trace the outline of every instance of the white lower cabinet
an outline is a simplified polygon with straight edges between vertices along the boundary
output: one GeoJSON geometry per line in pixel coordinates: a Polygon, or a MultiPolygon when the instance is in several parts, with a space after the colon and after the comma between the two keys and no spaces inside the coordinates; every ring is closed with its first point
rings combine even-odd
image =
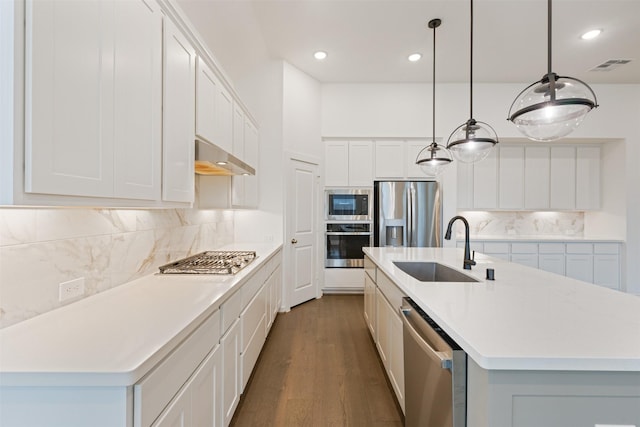
{"type": "Polygon", "coordinates": [[[364,297],[364,317],[384,366],[388,378],[391,384],[398,402],[404,413],[405,398],[404,381],[404,362],[403,329],[402,321],[399,310],[403,293],[381,272],[376,273],[371,261],[365,256],[365,264],[369,271],[365,274],[364,297]],[[373,270],[373,275],[378,278],[379,283],[375,282],[369,273],[373,270]]]}
{"type": "Polygon", "coordinates": [[[222,364],[223,368],[222,377],[222,402],[221,425],[225,427],[229,425],[239,401],[241,392],[240,391],[240,320],[237,318],[230,328],[222,338],[220,342],[222,349],[222,364]]]}
{"type": "MultiPolygon", "coordinates": [[[[624,289],[621,279],[621,244],[616,242],[585,241],[579,242],[534,242],[516,242],[489,240],[485,241],[476,240],[471,243],[471,249],[491,256],[583,281],[614,289],[624,289]]],[[[455,243],[458,248],[464,248],[464,242],[459,240],[455,243]]]]}

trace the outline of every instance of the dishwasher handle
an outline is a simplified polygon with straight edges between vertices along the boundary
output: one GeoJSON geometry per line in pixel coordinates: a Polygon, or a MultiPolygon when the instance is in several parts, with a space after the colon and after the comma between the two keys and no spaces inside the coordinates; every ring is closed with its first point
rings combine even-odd
{"type": "Polygon", "coordinates": [[[412,338],[428,356],[428,357],[439,364],[441,368],[451,370],[452,366],[452,358],[445,352],[439,352],[432,348],[420,335],[411,324],[408,320],[408,317],[412,315],[412,309],[404,306],[399,309],[405,330],[410,334],[412,338]]]}

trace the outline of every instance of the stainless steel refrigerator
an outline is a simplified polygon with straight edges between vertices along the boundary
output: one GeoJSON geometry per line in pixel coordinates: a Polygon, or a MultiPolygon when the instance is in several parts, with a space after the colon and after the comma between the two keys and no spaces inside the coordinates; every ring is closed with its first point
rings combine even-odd
{"type": "Polygon", "coordinates": [[[442,217],[441,196],[438,182],[432,181],[375,181],[374,186],[374,246],[442,247],[442,217]]]}

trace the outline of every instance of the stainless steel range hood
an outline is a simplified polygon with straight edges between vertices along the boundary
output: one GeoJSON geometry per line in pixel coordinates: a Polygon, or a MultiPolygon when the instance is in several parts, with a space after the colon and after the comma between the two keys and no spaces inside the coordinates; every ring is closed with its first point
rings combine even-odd
{"type": "Polygon", "coordinates": [[[197,139],[195,151],[195,173],[203,175],[229,176],[234,175],[255,175],[255,169],[241,160],[212,143],[197,139]]]}

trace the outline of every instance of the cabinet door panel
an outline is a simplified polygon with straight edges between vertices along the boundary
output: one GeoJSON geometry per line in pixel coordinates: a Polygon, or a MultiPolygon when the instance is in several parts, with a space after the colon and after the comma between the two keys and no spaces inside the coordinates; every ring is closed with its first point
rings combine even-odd
{"type": "Polygon", "coordinates": [[[348,142],[345,141],[325,142],[325,186],[348,186],[349,175],[348,177],[349,159],[348,142]]]}
{"type": "Polygon", "coordinates": [[[593,283],[593,255],[567,254],[566,257],[566,276],[576,279],[584,281],[589,283],[593,283]]]}
{"type": "Polygon", "coordinates": [[[423,179],[428,177],[416,163],[417,157],[421,150],[422,150],[428,146],[428,141],[410,141],[406,143],[407,153],[406,163],[407,167],[407,177],[411,179],[412,178],[423,179]]]}
{"type": "Polygon", "coordinates": [[[115,1],[115,24],[114,93],[115,179],[115,197],[122,198],[160,200],[161,182],[162,78],[162,17],[154,1],[115,1]]]}
{"type": "Polygon", "coordinates": [[[498,182],[497,171],[497,150],[493,150],[486,159],[473,165],[474,183],[473,194],[474,208],[485,209],[495,209],[497,206],[497,186],[498,182]]]}
{"type": "Polygon", "coordinates": [[[558,253],[550,253],[548,254],[540,254],[538,257],[538,265],[540,269],[546,271],[554,273],[561,275],[565,275],[565,255],[558,253]]]}
{"type": "Polygon", "coordinates": [[[406,157],[404,153],[404,141],[375,141],[375,177],[382,179],[396,178],[400,179],[405,176],[405,167],[404,163],[406,157]]]}
{"type": "Polygon", "coordinates": [[[164,76],[163,111],[163,201],[192,202],[194,197],[194,136],[195,74],[196,52],[187,40],[170,20],[166,19],[164,23],[164,76]]]}
{"type": "Polygon", "coordinates": [[[620,274],[619,255],[614,255],[598,254],[593,257],[594,268],[593,273],[593,283],[615,289],[619,289],[619,278],[620,274]]]}
{"type": "Polygon", "coordinates": [[[576,153],[574,147],[551,147],[550,174],[550,209],[575,209],[576,191],[576,153]]]}
{"type": "Polygon", "coordinates": [[[549,186],[550,174],[550,151],[549,147],[525,147],[524,182],[525,187],[524,194],[524,205],[525,209],[549,209],[550,190],[549,186]]]}
{"type": "Polygon", "coordinates": [[[511,262],[531,267],[538,268],[538,254],[511,254],[510,259],[511,262]]]}
{"type": "Polygon", "coordinates": [[[390,379],[397,397],[399,403],[404,413],[405,401],[404,361],[403,332],[403,324],[401,319],[396,312],[392,312],[390,320],[392,325],[390,326],[391,332],[391,360],[389,372],[390,379]]]}
{"type": "Polygon", "coordinates": [[[222,377],[222,414],[221,425],[228,426],[239,401],[240,395],[240,320],[238,318],[233,325],[221,340],[223,372],[222,377]]]}
{"type": "Polygon", "coordinates": [[[191,393],[189,388],[185,387],[160,416],[152,425],[152,427],[188,427],[192,426],[191,415],[191,393]]]}
{"type": "Polygon", "coordinates": [[[113,5],[102,2],[72,1],[61,2],[47,1],[27,1],[26,14],[25,170],[25,192],[107,197],[113,196],[113,119],[104,122],[103,112],[113,112],[113,58],[114,52],[113,35],[113,5]]]}
{"type": "Polygon", "coordinates": [[[389,367],[390,332],[390,317],[391,307],[382,293],[376,288],[376,323],[375,321],[376,329],[376,343],[380,357],[386,369],[390,368],[389,367]]]}
{"type": "Polygon", "coordinates": [[[455,162],[457,169],[457,179],[458,183],[457,192],[457,205],[458,209],[473,209],[474,180],[473,171],[473,164],[459,162],[455,162]]]}
{"type": "Polygon", "coordinates": [[[372,142],[368,141],[363,141],[361,142],[349,142],[349,167],[348,165],[349,175],[348,181],[350,186],[367,186],[369,187],[373,185],[373,149],[372,142]]]}
{"type": "Polygon", "coordinates": [[[505,209],[522,209],[524,202],[523,198],[524,184],[524,147],[502,146],[499,150],[499,207],[505,209]]]}
{"type": "Polygon", "coordinates": [[[191,398],[192,426],[203,426],[212,427],[216,425],[216,421],[220,415],[220,396],[221,356],[220,346],[218,345],[205,360],[190,382],[191,398]]]}
{"type": "Polygon", "coordinates": [[[576,184],[576,209],[585,210],[594,210],[600,208],[600,195],[601,191],[600,176],[600,147],[577,147],[576,184]]]}
{"type": "Polygon", "coordinates": [[[211,142],[216,142],[216,137],[215,133],[216,127],[216,100],[219,89],[219,83],[210,69],[204,62],[200,56],[197,61],[197,72],[196,83],[197,87],[196,98],[196,111],[195,132],[198,136],[211,142]]]}

